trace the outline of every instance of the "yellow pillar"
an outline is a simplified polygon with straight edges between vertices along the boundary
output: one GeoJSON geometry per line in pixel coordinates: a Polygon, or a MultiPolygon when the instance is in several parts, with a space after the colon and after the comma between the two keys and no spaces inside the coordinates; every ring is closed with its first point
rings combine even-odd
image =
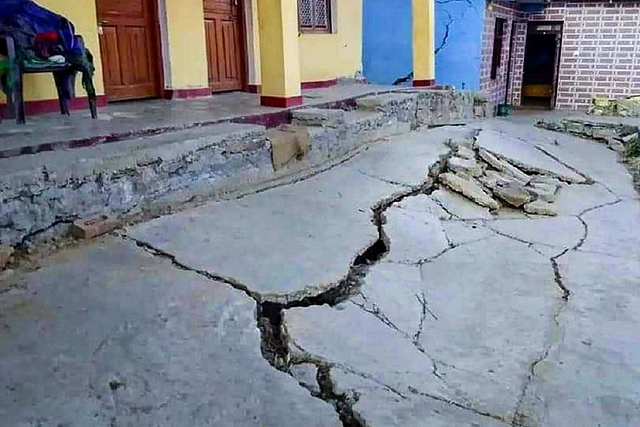
{"type": "Polygon", "coordinates": [[[297,1],[289,0],[258,0],[258,7],[261,75],[261,104],[265,106],[280,107],[290,107],[302,104],[298,32],[298,20],[297,1]]]}
{"type": "Polygon", "coordinates": [[[412,0],[413,32],[413,85],[417,87],[426,87],[435,85],[435,0],[412,0]]]}
{"type": "Polygon", "coordinates": [[[208,86],[208,74],[203,2],[199,0],[164,0],[164,13],[166,17],[166,38],[164,42],[165,80],[166,98],[187,98],[210,95],[211,91],[208,86]]]}

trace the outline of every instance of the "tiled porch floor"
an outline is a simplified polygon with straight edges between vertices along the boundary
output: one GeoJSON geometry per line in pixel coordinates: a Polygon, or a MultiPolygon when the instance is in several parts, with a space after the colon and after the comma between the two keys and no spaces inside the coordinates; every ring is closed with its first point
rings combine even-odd
{"type": "MultiPolygon", "coordinates": [[[[221,122],[230,120],[264,124],[276,124],[284,118],[287,109],[263,107],[259,103],[259,95],[240,92],[215,95],[208,98],[175,101],[153,100],[111,104],[101,109],[97,120],[91,120],[88,110],[73,110],[70,118],[56,114],[28,116],[26,125],[16,125],[13,120],[5,119],[0,124],[0,158],[4,158],[46,151],[92,145],[150,134],[177,130],[221,122]]],[[[321,105],[335,103],[371,94],[396,90],[399,87],[359,84],[343,84],[328,88],[308,90],[303,93],[305,106],[321,105]]]]}

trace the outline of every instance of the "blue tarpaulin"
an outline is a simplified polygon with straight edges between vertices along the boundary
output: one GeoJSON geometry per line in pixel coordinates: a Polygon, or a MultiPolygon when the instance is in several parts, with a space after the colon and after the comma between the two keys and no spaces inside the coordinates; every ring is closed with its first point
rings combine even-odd
{"type": "MultiPolygon", "coordinates": [[[[61,53],[69,64],[73,65],[73,71],[82,72],[82,83],[90,97],[95,95],[95,90],[92,79],[94,71],[93,58],[90,51],[85,47],[80,37],[76,35],[73,24],[64,17],[53,12],[43,7],[31,0],[0,0],[0,36],[4,35],[11,36],[15,43],[19,61],[31,63],[48,58],[36,55],[35,49],[36,36],[53,33],[57,34],[57,43],[63,49],[61,53]]],[[[3,86],[7,90],[7,82],[3,86]]]]}
{"type": "Polygon", "coordinates": [[[32,49],[36,34],[52,32],[57,32],[66,55],[79,55],[83,53],[77,42],[73,25],[64,17],[48,10],[31,0],[0,0],[0,33],[12,36],[20,49],[32,49]]]}

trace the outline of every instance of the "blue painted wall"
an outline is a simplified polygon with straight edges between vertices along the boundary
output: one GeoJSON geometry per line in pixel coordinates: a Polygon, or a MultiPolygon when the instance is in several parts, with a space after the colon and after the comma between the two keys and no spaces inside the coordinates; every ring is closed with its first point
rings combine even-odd
{"type": "Polygon", "coordinates": [[[480,76],[482,39],[484,24],[484,17],[486,0],[448,0],[440,1],[436,0],[436,49],[439,50],[436,56],[436,80],[438,84],[454,86],[458,89],[463,89],[479,91],[480,87],[480,76]]]}
{"type": "Polygon", "coordinates": [[[369,82],[381,84],[391,84],[398,78],[408,75],[412,70],[412,31],[411,0],[363,0],[363,72],[369,82]]]}
{"type": "MultiPolygon", "coordinates": [[[[439,85],[451,85],[459,89],[479,90],[482,40],[486,0],[436,0],[436,48],[440,49],[436,57],[436,80],[439,85]]],[[[408,75],[412,69],[412,33],[411,0],[364,0],[363,47],[363,71],[368,81],[380,84],[391,84],[398,78],[408,75]]]]}

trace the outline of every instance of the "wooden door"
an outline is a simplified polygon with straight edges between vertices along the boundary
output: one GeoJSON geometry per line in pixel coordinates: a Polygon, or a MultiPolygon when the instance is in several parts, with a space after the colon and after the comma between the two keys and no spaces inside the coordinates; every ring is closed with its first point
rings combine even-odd
{"type": "Polygon", "coordinates": [[[105,88],[108,99],[112,101],[160,97],[161,93],[160,74],[160,60],[155,0],[97,0],[97,11],[105,88]]]}
{"type": "Polygon", "coordinates": [[[207,46],[208,75],[210,89],[214,92],[237,90],[243,89],[244,83],[244,53],[242,31],[242,8],[240,0],[204,0],[205,30],[207,46]]]}

